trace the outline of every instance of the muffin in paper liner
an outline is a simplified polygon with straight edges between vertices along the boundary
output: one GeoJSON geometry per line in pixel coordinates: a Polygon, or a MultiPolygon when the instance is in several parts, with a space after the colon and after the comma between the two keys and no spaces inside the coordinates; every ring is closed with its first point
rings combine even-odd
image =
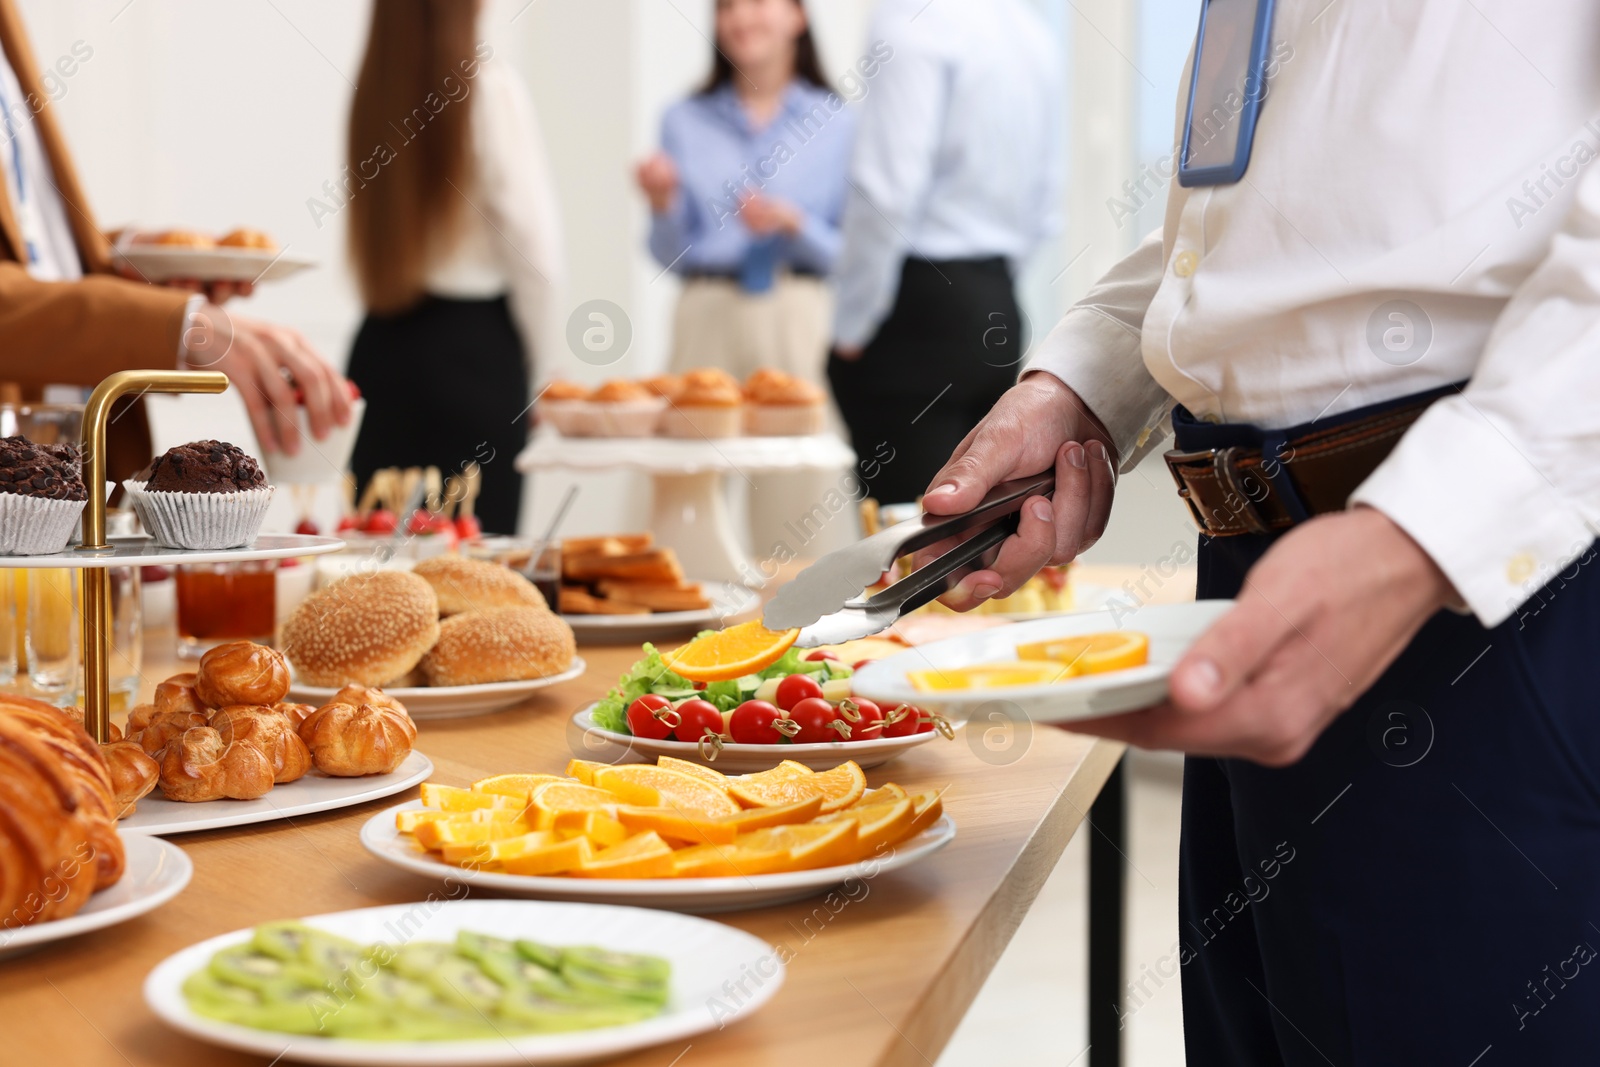
{"type": "Polygon", "coordinates": [[[0,493],[0,556],[26,556],[56,553],[66,549],[86,504],[84,500],[61,500],[14,493],[0,493]]]}
{"type": "Polygon", "coordinates": [[[245,547],[254,540],[265,517],[274,487],[268,486],[229,493],[203,493],[147,491],[138,482],[124,482],[135,512],[158,545],[171,548],[198,550],[217,550],[245,547]]]}

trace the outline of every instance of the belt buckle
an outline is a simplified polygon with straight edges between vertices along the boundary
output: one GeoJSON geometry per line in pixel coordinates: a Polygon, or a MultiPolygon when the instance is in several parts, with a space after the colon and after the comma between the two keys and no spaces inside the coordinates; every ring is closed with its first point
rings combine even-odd
{"type": "Polygon", "coordinates": [[[1241,502],[1236,514],[1249,532],[1260,534],[1270,533],[1271,529],[1257,510],[1255,502],[1243,487],[1235,461],[1238,454],[1245,450],[1237,446],[1183,452],[1169,450],[1164,456],[1181,498],[1189,508],[1194,519],[1203,532],[1213,532],[1211,523],[1200,512],[1177,468],[1184,464],[1210,463],[1220,484],[1241,502]]]}

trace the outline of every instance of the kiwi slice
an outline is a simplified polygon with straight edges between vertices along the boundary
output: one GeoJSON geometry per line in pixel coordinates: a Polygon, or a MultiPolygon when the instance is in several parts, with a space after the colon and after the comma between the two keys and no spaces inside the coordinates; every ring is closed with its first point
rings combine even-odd
{"type": "Polygon", "coordinates": [[[656,1009],[643,1004],[626,1002],[584,1003],[551,999],[527,990],[512,990],[500,1002],[498,1010],[501,1017],[512,1023],[524,1026],[535,1032],[562,1032],[623,1025],[649,1018],[657,1013],[656,1009]]]}
{"type": "Polygon", "coordinates": [[[526,959],[550,971],[557,971],[561,965],[562,950],[525,939],[520,939],[515,942],[516,951],[526,959]]]}
{"type": "Polygon", "coordinates": [[[670,976],[670,963],[662,958],[648,955],[622,952],[594,946],[577,946],[564,949],[560,954],[562,969],[573,966],[622,978],[647,980],[659,983],[666,983],[670,976]]]}
{"type": "Polygon", "coordinates": [[[569,985],[590,1001],[634,1001],[659,1006],[666,1002],[668,995],[668,985],[653,979],[641,977],[624,977],[570,964],[563,968],[563,976],[569,985]]]}
{"type": "Polygon", "coordinates": [[[220,980],[267,994],[281,995],[294,988],[306,987],[323,988],[323,978],[298,961],[286,961],[258,951],[251,944],[243,944],[219,951],[210,961],[209,969],[220,980]]]}
{"type": "Polygon", "coordinates": [[[456,956],[456,947],[450,943],[432,942],[414,942],[396,949],[390,958],[389,968],[403,977],[426,982],[432,973],[443,961],[456,956]]]}
{"type": "Polygon", "coordinates": [[[428,977],[429,984],[436,994],[447,1003],[489,1014],[504,994],[504,988],[482,970],[475,961],[452,955],[439,963],[428,977]]]}

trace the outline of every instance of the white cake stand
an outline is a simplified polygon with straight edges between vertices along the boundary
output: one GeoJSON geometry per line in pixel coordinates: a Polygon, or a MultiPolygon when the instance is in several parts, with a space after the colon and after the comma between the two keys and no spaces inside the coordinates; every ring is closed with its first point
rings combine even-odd
{"type": "Polygon", "coordinates": [[[658,542],[674,549],[686,573],[695,577],[749,584],[761,575],[745,553],[728,511],[724,483],[729,474],[746,475],[779,471],[852,469],[857,459],[852,449],[831,433],[797,437],[744,437],[694,440],[654,437],[632,438],[571,438],[547,429],[539,433],[514,463],[522,473],[544,469],[597,470],[628,468],[649,472],[653,481],[653,506],[649,525],[658,542]]]}

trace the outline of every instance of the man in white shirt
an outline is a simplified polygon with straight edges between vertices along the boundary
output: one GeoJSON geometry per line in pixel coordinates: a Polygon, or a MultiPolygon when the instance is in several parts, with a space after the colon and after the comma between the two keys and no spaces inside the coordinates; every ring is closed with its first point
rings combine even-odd
{"type": "Polygon", "coordinates": [[[1238,599],[1175,667],[1169,704],[1073,727],[1188,756],[1181,889],[1185,1029],[1191,1065],[1594,1063],[1600,1023],[1586,975],[1600,945],[1600,705],[1589,667],[1600,639],[1600,583],[1590,564],[1600,516],[1600,109],[1600,8],[1592,3],[1422,0],[1404,5],[1278,3],[1272,39],[1277,64],[1242,181],[1170,192],[1165,227],[1119,264],[1060,322],[1026,372],[929,485],[928,511],[962,512],[996,481],[1054,467],[1055,498],[1031,500],[995,565],[967,576],[948,599],[959,606],[1012,591],[1042,563],[1068,561],[1103,532],[1116,474],[1157,444],[1170,411],[1178,448],[1167,459],[1205,531],[1199,548],[1200,596],[1238,599]]]}
{"type": "Polygon", "coordinates": [[[830,382],[858,452],[868,454],[887,438],[896,453],[867,487],[882,502],[912,501],[952,448],[1013,382],[1027,341],[1014,290],[1015,276],[1038,243],[1057,228],[1062,169],[1060,70],[1052,35],[1025,0],[982,0],[929,4],[922,0],[882,0],[874,14],[868,40],[886,53],[863,101],[842,224],[843,244],[835,269],[837,297],[830,382]]]}

